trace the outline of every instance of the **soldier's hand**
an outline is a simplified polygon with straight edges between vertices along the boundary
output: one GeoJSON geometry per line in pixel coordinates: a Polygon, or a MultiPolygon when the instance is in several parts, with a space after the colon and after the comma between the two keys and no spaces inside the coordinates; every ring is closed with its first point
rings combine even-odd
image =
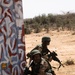
{"type": "Polygon", "coordinates": [[[27,57],[31,57],[30,53],[27,53],[27,57]]]}

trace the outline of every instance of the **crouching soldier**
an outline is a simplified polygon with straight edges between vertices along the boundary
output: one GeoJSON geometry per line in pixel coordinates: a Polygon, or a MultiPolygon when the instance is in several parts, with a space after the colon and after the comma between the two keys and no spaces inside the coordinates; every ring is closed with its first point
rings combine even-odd
{"type": "MultiPolygon", "coordinates": [[[[30,73],[30,75],[54,75],[56,74],[52,74],[52,68],[50,68],[49,64],[45,59],[41,57],[41,55],[40,51],[35,49],[36,50],[33,50],[31,54],[32,54],[31,57],[32,58],[31,62],[32,62],[30,66],[31,70],[29,71],[30,73]]],[[[25,73],[24,75],[26,75],[25,73]]]]}
{"type": "MultiPolygon", "coordinates": [[[[36,49],[40,51],[43,58],[46,59],[47,59],[47,54],[50,53],[51,53],[47,46],[50,44],[51,40],[51,38],[49,37],[42,37],[41,43],[42,42],[40,45],[38,45],[34,48],[28,53],[27,52],[27,56],[28,58],[32,56],[31,55],[32,51],[36,49]]],[[[30,60],[31,60],[31,59],[30,58],[30,60]]]]}

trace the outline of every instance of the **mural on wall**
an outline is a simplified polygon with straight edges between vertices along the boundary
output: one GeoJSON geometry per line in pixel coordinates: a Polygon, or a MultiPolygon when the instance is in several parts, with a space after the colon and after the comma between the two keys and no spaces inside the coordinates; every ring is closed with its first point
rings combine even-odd
{"type": "Polygon", "coordinates": [[[23,17],[22,4],[22,0],[0,0],[0,75],[21,75],[23,74],[23,70],[26,62],[25,61],[26,57],[25,59],[25,45],[24,30],[23,17]]]}

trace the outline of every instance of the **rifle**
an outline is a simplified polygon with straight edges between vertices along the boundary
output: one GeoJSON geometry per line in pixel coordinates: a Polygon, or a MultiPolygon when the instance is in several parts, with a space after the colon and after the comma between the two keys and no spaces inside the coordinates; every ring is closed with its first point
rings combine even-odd
{"type": "Polygon", "coordinates": [[[51,53],[47,55],[50,59],[51,55],[53,60],[58,62],[59,64],[58,71],[61,66],[65,67],[64,66],[59,59],[58,57],[57,59],[57,54],[54,50],[53,52],[49,52],[51,53]]]}
{"type": "Polygon", "coordinates": [[[33,61],[34,60],[32,60],[29,65],[28,67],[25,67],[23,75],[27,75],[30,74],[31,75],[31,70],[30,72],[29,67],[32,65],[33,61]]]}

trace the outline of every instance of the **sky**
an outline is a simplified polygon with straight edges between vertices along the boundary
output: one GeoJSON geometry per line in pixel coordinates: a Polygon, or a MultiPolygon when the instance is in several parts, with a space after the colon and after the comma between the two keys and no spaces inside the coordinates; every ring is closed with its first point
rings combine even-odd
{"type": "Polygon", "coordinates": [[[23,10],[23,17],[24,19],[28,18],[32,18],[36,16],[38,16],[44,14],[48,15],[49,14],[64,14],[68,12],[72,13],[73,12],[74,14],[75,10],[75,0],[22,0],[23,10]]]}

